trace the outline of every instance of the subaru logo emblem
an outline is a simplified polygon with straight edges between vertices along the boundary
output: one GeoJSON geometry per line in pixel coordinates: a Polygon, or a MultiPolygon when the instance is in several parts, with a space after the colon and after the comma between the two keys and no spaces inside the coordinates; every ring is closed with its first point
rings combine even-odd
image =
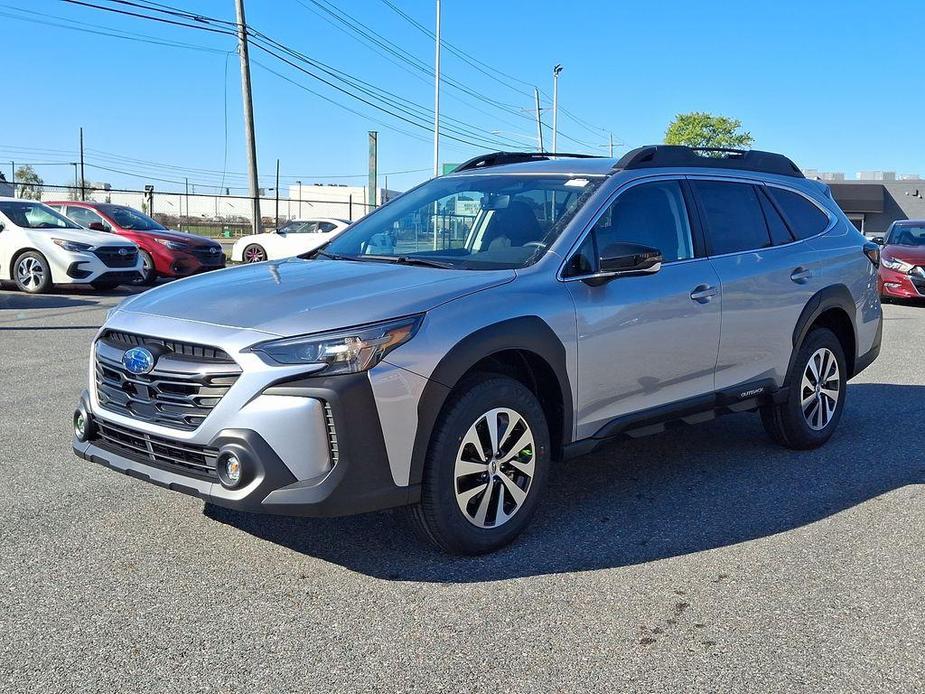
{"type": "Polygon", "coordinates": [[[144,347],[135,347],[126,351],[122,357],[122,362],[127,371],[132,374],[137,375],[147,374],[154,368],[155,362],[155,358],[151,351],[144,347]]]}
{"type": "Polygon", "coordinates": [[[122,256],[128,255],[129,251],[125,248],[119,248],[118,253],[121,257],[122,256]]]}
{"type": "Polygon", "coordinates": [[[219,251],[219,249],[218,248],[213,246],[213,247],[210,248],[210,253],[214,255],[218,253],[219,251]]]}

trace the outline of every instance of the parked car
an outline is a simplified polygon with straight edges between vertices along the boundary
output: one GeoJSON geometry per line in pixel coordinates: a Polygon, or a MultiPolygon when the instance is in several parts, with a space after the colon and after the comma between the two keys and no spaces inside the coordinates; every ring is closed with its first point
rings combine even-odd
{"type": "Polygon", "coordinates": [[[169,230],[147,215],[128,206],[88,201],[56,201],[47,203],[74,221],[89,229],[114,233],[130,240],[139,246],[143,267],[142,277],[138,283],[149,285],[154,283],[158,277],[183,277],[225,267],[225,257],[221,244],[205,237],[187,233],[169,230]]]}
{"type": "Polygon", "coordinates": [[[424,536],[450,552],[481,553],[503,546],[524,529],[542,498],[553,461],[589,453],[602,444],[728,413],[758,410],[770,438],[792,449],[813,449],[831,438],[844,411],[847,382],[878,357],[883,319],[876,287],[878,247],[863,238],[820,183],[807,180],[785,156],[757,151],[702,154],[686,147],[648,146],[619,159],[550,157],[536,153],[501,153],[480,157],[419,186],[365,217],[309,257],[240,267],[132,296],[110,314],[93,345],[90,383],[74,415],[76,455],[221,506],[248,511],[297,515],[338,515],[409,505],[424,536]]]}
{"type": "Polygon", "coordinates": [[[874,240],[882,246],[878,285],[881,299],[918,299],[925,298],[925,220],[901,220],[893,223],[883,237],[879,237],[874,240]]]}
{"type": "Polygon", "coordinates": [[[136,244],[102,233],[85,229],[38,201],[1,197],[0,202],[0,280],[12,280],[21,291],[32,293],[46,292],[55,284],[88,284],[99,290],[108,290],[120,285],[134,282],[141,274],[141,262],[136,244]]]}
{"type": "Polygon", "coordinates": [[[334,218],[312,218],[314,219],[293,220],[273,231],[241,237],[234,243],[231,254],[231,259],[236,262],[252,263],[284,258],[302,254],[315,249],[328,242],[349,226],[350,221],[334,218]]]}

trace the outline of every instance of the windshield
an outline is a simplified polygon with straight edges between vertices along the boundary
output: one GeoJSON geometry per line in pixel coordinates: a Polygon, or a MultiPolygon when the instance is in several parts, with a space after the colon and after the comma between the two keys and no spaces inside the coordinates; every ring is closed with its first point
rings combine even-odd
{"type": "Polygon", "coordinates": [[[142,213],[129,207],[110,205],[102,205],[98,208],[115,222],[120,227],[127,230],[138,231],[155,231],[166,230],[164,226],[142,213]]]}
{"type": "Polygon", "coordinates": [[[925,246],[925,224],[920,225],[896,225],[891,232],[887,243],[893,245],[914,246],[925,246]]]}
{"type": "Polygon", "coordinates": [[[436,178],[400,196],[365,218],[360,220],[322,249],[322,254],[348,257],[352,259],[400,262],[417,262],[462,269],[512,269],[529,265],[540,257],[601,182],[603,178],[554,175],[498,175],[451,176],[436,178]]]}
{"type": "Polygon", "coordinates": [[[0,210],[13,224],[22,228],[39,229],[81,229],[81,227],[48,206],[36,201],[1,201],[0,210]]]}

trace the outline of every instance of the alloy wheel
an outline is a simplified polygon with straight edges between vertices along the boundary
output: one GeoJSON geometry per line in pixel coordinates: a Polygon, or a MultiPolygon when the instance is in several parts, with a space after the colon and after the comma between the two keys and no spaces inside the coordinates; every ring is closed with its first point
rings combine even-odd
{"type": "Polygon", "coordinates": [[[21,285],[28,290],[34,289],[41,285],[44,280],[45,271],[41,263],[35,257],[25,257],[17,265],[17,276],[21,285]]]}
{"type": "Polygon", "coordinates": [[[813,353],[804,371],[801,384],[801,407],[805,421],[815,431],[821,431],[831,422],[839,402],[840,378],[838,363],[834,353],[824,346],[813,353]]]}
{"type": "Polygon", "coordinates": [[[478,417],[464,436],[458,450],[454,473],[455,495],[458,506],[468,521],[480,528],[496,528],[504,524],[523,506],[532,485],[535,466],[535,446],[533,434],[525,419],[517,412],[508,408],[495,408],[478,417]]]}
{"type": "Polygon", "coordinates": [[[258,246],[250,246],[244,250],[244,262],[249,263],[263,262],[266,258],[266,255],[262,248],[258,246]]]}

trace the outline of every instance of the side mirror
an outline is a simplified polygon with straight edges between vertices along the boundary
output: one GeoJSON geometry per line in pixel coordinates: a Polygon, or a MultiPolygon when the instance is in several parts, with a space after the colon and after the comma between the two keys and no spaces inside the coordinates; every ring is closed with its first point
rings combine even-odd
{"type": "Polygon", "coordinates": [[[872,242],[877,244],[881,246],[885,245],[885,237],[883,236],[875,236],[871,238],[872,242]]]}
{"type": "Polygon", "coordinates": [[[617,243],[606,247],[600,257],[598,273],[586,281],[590,284],[596,286],[618,277],[647,275],[656,273],[660,270],[663,259],[660,249],[633,243],[617,243]]]}
{"type": "Polygon", "coordinates": [[[102,232],[108,232],[109,230],[103,223],[99,222],[91,222],[88,226],[89,229],[102,232]]]}

